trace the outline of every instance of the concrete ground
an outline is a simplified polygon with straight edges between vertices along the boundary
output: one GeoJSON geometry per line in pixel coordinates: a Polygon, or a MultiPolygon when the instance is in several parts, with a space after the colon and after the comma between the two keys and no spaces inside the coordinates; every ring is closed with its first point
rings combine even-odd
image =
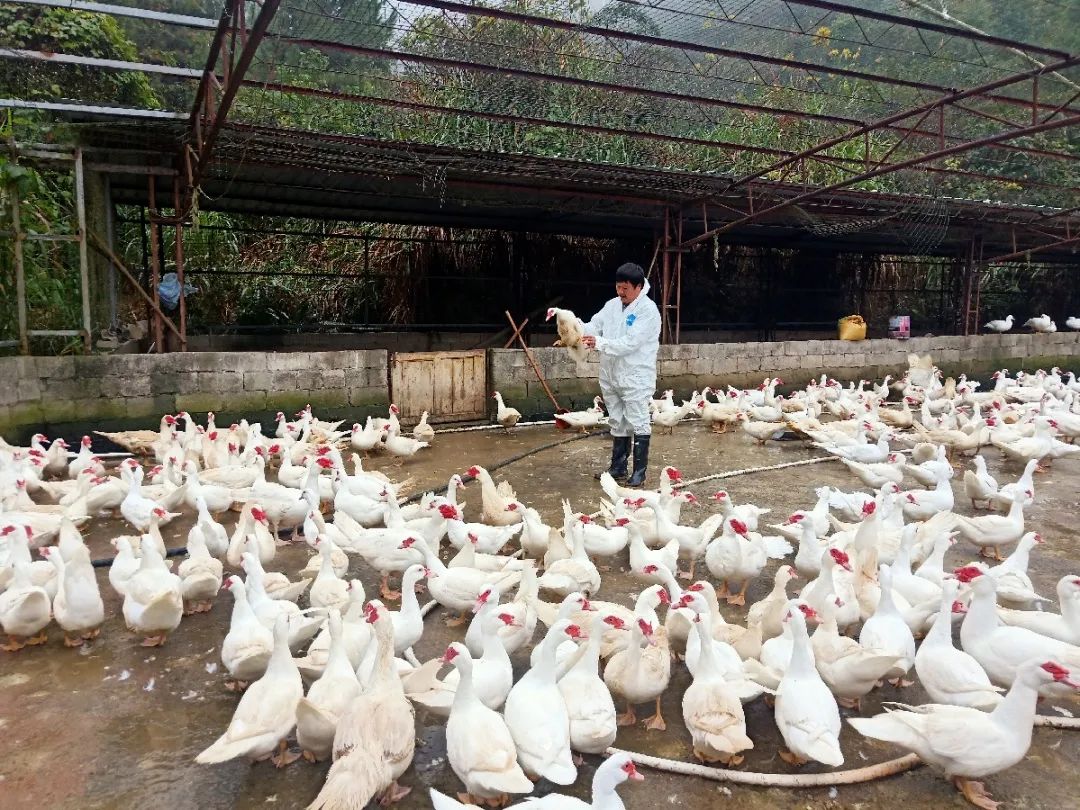
{"type": "MultiPolygon", "coordinates": [[[[227,628],[232,599],[224,594],[209,613],[187,617],[162,648],[146,649],[122,624],[119,601],[109,586],[105,568],[98,571],[108,617],[96,644],[76,651],[64,648],[55,624],[48,645],[0,655],[0,806],[13,810],[165,807],[171,810],[230,808],[303,807],[318,793],[328,766],[298,761],[283,770],[237,761],[215,766],[196,766],[193,758],[226,727],[238,697],[226,690],[218,650],[227,628]]],[[[733,786],[643,769],[647,779],[620,790],[629,809],[661,806],[700,807],[720,800],[734,807],[904,807],[912,810],[964,806],[963,800],[942,777],[924,768],[867,785],[794,791],[733,786]]],[[[510,480],[522,500],[536,507],[550,523],[558,523],[562,497],[584,512],[596,509],[601,493],[590,472],[608,457],[607,439],[591,437],[542,451],[503,468],[495,477],[510,480]]],[[[1077,806],[1080,784],[1074,765],[1080,757],[1080,734],[1038,728],[1029,756],[1018,766],[986,781],[989,790],[1008,806],[1052,810],[1077,806]]],[[[817,453],[800,442],[773,443],[761,448],[740,432],[717,437],[693,421],[654,439],[652,486],[661,464],[676,464],[686,478],[807,458],[817,453]]],[[[488,431],[439,435],[432,449],[396,467],[390,459],[374,459],[369,467],[385,469],[394,479],[413,476],[417,489],[444,484],[449,476],[475,463],[487,466],[567,436],[546,426],[516,432],[488,431]]],[[[1069,459],[1036,479],[1037,498],[1028,522],[1048,539],[1032,556],[1031,573],[1037,590],[1050,595],[1062,573],[1080,570],[1074,547],[1080,461],[1069,459]]],[[[859,484],[838,462],[739,476],[721,483],[736,499],[771,508],[777,519],[814,503],[813,488],[826,483],[854,490],[859,484]]],[[[460,787],[446,762],[442,721],[417,712],[417,757],[402,781],[415,789],[399,806],[404,810],[429,807],[425,789],[431,785],[452,794],[460,787]]],[[[617,746],[691,762],[689,739],[681,720],[680,701],[690,677],[679,663],[664,703],[668,732],[645,732],[641,727],[620,729],[617,746]]],[[[781,741],[769,708],[760,700],[746,707],[748,731],[755,744],[741,769],[793,773],[776,755],[781,741]]],[[[847,769],[898,757],[899,750],[866,740],[846,726],[841,736],[847,769]]],[[[438,654],[464,630],[446,628],[436,610],[416,651],[422,661],[438,654]]],[[[600,598],[630,604],[639,586],[619,570],[626,565],[625,551],[603,582],[600,598]]],[[[97,521],[86,535],[94,557],[111,556],[110,537],[130,532],[122,520],[97,521]]],[[[887,686],[864,701],[864,713],[873,713],[883,700],[925,701],[918,686],[901,691],[887,686]]],[[[284,548],[270,568],[294,573],[307,561],[307,547],[284,548]]],[[[990,469],[1002,482],[1017,478],[1020,468],[985,450],[990,469]]],[[[182,547],[191,519],[186,516],[164,528],[167,545],[182,547]]],[[[596,758],[589,758],[570,793],[587,798],[596,758]]],[[[747,605],[766,595],[775,563],[750,588],[747,605]]],[[[375,577],[357,557],[349,572],[375,593],[375,577]]],[[[962,543],[950,550],[948,564],[973,560],[975,549],[962,543]]],[[[478,514],[480,487],[471,485],[463,494],[470,519],[478,514]]],[[[691,488],[701,497],[721,487],[716,482],[691,488]]],[[[723,607],[729,621],[744,621],[746,612],[723,607]]],[[[683,512],[695,523],[707,515],[707,507],[683,512]]],[[[514,661],[519,674],[528,659],[520,652],[514,661]]],[[[958,512],[970,513],[959,489],[958,512]]],[[[542,781],[537,795],[552,790],[542,781]]],[[[1044,702],[1041,712],[1056,713],[1044,702]]]]}

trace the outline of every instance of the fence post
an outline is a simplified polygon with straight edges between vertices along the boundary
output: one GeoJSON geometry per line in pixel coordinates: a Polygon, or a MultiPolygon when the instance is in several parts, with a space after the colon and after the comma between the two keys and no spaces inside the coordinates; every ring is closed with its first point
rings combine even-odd
{"type": "Polygon", "coordinates": [[[79,262],[82,315],[82,325],[84,336],[84,352],[90,354],[92,347],[92,329],[89,287],[88,252],[88,240],[85,201],[85,182],[82,147],[76,147],[74,169],[75,178],[76,212],[79,236],[79,262]]]}

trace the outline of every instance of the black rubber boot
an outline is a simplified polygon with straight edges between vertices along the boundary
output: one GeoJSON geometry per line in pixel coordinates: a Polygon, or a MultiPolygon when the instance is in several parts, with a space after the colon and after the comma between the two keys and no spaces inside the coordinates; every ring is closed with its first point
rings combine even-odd
{"type": "MultiPolygon", "coordinates": [[[[631,437],[612,436],[612,453],[610,465],[606,471],[617,481],[624,481],[627,477],[627,468],[631,445],[631,437]]],[[[599,480],[603,472],[597,472],[593,476],[599,480]]]]}
{"type": "Polygon", "coordinates": [[[633,454],[633,470],[632,474],[627,482],[627,486],[632,487],[640,487],[644,485],[648,463],[649,449],[651,436],[647,435],[638,435],[634,437],[633,454]]]}

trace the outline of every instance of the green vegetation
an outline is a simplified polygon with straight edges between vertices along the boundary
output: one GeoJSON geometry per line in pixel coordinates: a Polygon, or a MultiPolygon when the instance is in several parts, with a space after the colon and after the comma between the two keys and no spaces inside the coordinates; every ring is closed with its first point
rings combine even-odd
{"type": "MultiPolygon", "coordinates": [[[[852,125],[761,112],[779,108],[867,122],[934,97],[913,87],[879,86],[851,74],[861,70],[946,87],[970,86],[1031,67],[1030,62],[1006,50],[798,7],[769,4],[745,13],[747,26],[723,18],[732,4],[664,4],[688,12],[677,16],[636,4],[612,2],[600,9],[584,0],[502,0],[508,10],[823,64],[834,72],[810,72],[694,51],[681,51],[498,19],[403,6],[402,17],[384,0],[314,0],[283,3],[248,77],[352,96],[350,101],[246,86],[238,95],[230,118],[240,122],[493,152],[733,176],[764,170],[783,156],[844,132],[852,125]],[[288,44],[278,37],[327,40],[373,48],[392,48],[412,56],[397,62],[354,52],[288,44]],[[561,82],[496,72],[499,67],[553,75],[561,82]],[[491,71],[431,63],[431,58],[481,64],[491,71]],[[412,110],[356,99],[411,101],[412,110]],[[679,96],[708,96],[730,104],[701,104],[679,96]],[[612,91],[613,84],[637,85],[648,93],[612,91]],[[770,153],[707,144],[748,144],[770,153]],[[499,114],[529,117],[531,122],[499,120],[499,114]]],[[[330,322],[499,322],[505,302],[550,294],[539,278],[563,268],[601,268],[618,252],[613,244],[569,238],[530,238],[527,261],[509,234],[478,232],[463,245],[448,231],[397,225],[378,226],[244,217],[201,210],[186,242],[187,263],[199,293],[189,298],[191,326],[223,324],[292,326],[330,322]],[[491,287],[515,262],[534,280],[526,291],[491,287]],[[433,236],[428,242],[326,238],[331,233],[402,240],[433,236]],[[498,299],[486,309],[475,302],[498,299]]],[[[6,4],[0,8],[0,45],[199,68],[205,63],[210,31],[59,9],[6,4]]],[[[901,172],[860,183],[861,189],[1034,205],[1075,206],[1060,189],[1080,188],[1076,162],[988,148],[943,160],[937,173],[901,172]]],[[[73,100],[186,111],[195,85],[136,73],[0,60],[0,95],[32,99],[73,100]]],[[[840,261],[817,312],[840,306],[911,312],[935,329],[948,329],[953,278],[945,260],[914,273],[886,260],[861,271],[840,261]],[[897,287],[916,291],[870,301],[852,285],[852,274],[863,273],[860,290],[897,287]]],[[[777,317],[797,321],[806,300],[780,305],[757,280],[769,261],[781,269],[773,276],[789,288],[806,269],[781,251],[734,250],[722,257],[718,245],[710,260],[703,250],[692,269],[712,296],[691,319],[762,320],[744,306],[724,309],[755,290],[756,309],[776,304],[777,317]]],[[[949,12],[981,29],[1074,52],[1080,49],[1080,4],[1042,0],[1003,4],[998,0],[954,0],[949,12]]],[[[70,245],[56,244],[27,249],[27,285],[37,327],[65,328],[78,322],[77,276],[70,245]]],[[[17,186],[24,201],[23,225],[34,230],[70,230],[71,188],[65,177],[22,169],[0,155],[0,227],[6,227],[8,194],[17,186]]],[[[983,290],[986,306],[1048,299],[1073,283],[1059,273],[1019,265],[991,270],[983,290]]],[[[823,185],[843,180],[864,165],[866,144],[858,137],[825,152],[831,162],[812,161],[768,174],[769,179],[823,185]]],[[[1028,112],[1012,104],[977,102],[984,117],[950,110],[946,126],[965,139],[1000,131],[1002,119],[1022,125],[1028,112]]],[[[41,116],[21,113],[7,120],[19,141],[77,139],[77,128],[51,125],[41,116]]],[[[130,266],[141,269],[145,260],[138,210],[124,210],[116,239],[130,266]]],[[[0,338],[15,333],[10,251],[0,250],[0,338]]],[[[144,7],[217,18],[222,0],[141,0],[144,7]]],[[[1080,142],[1060,130],[1024,140],[1023,144],[1080,156],[1080,142]]],[[[1043,101],[1065,101],[1076,91],[1068,80],[1047,75],[1040,86],[1043,101]]],[[[877,132],[869,140],[871,160],[885,157],[900,135],[877,132]]],[[[904,0],[871,0],[865,6],[894,13],[904,0]]],[[[130,299],[120,318],[141,317],[142,305],[130,299]]],[[[927,144],[917,140],[898,147],[893,160],[927,144]]],[[[163,256],[172,257],[171,229],[165,228],[163,256]]]]}

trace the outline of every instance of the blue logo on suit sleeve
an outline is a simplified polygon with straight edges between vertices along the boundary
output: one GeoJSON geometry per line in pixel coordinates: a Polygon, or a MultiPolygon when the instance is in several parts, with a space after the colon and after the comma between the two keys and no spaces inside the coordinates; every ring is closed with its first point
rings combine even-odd
{"type": "Polygon", "coordinates": [[[633,325],[636,320],[636,314],[629,314],[626,319],[626,326],[629,327],[633,326],[633,325]]]}

